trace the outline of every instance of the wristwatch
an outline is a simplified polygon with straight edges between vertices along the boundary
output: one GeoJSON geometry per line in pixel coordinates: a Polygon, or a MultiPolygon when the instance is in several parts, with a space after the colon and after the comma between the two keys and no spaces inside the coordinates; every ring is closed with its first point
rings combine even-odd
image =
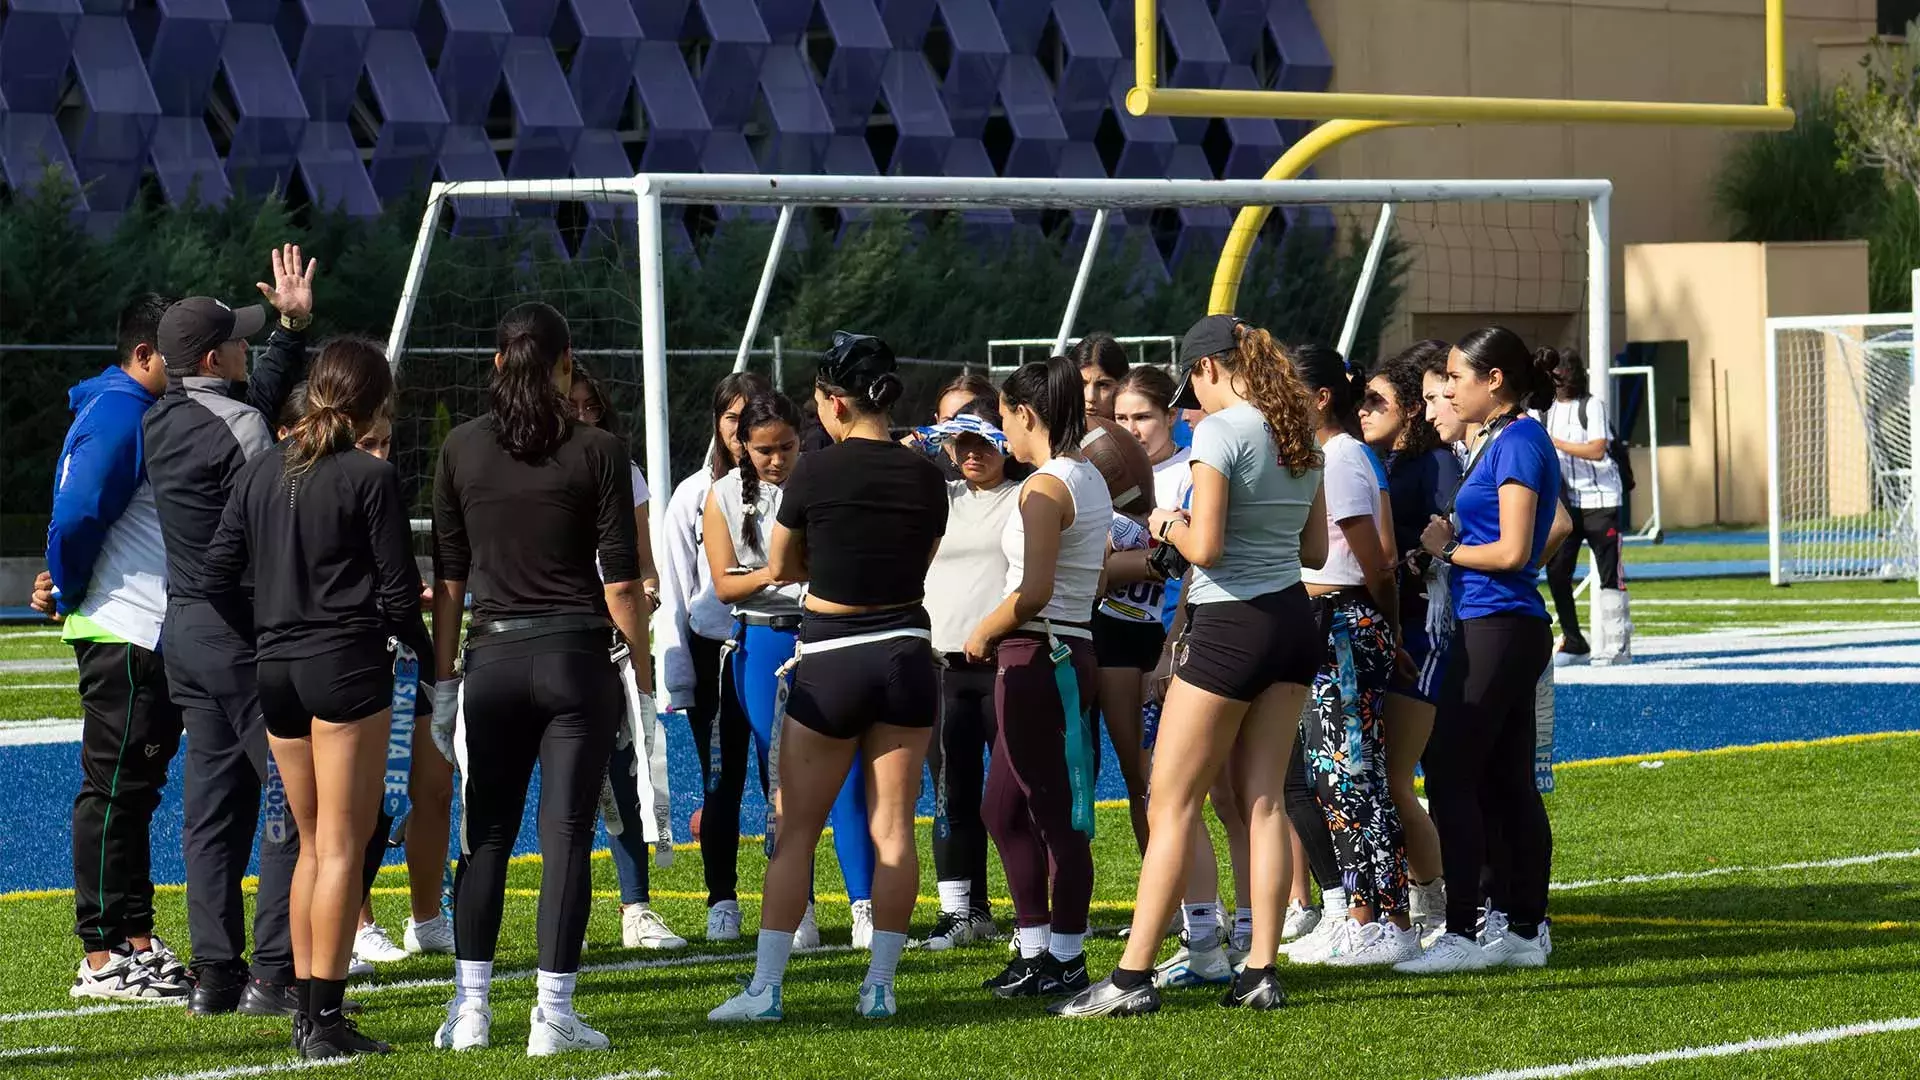
{"type": "Polygon", "coordinates": [[[312,322],[311,314],[295,318],[282,314],[279,319],[279,326],[290,332],[300,332],[307,328],[312,322]]]}
{"type": "Polygon", "coordinates": [[[1445,562],[1451,563],[1454,555],[1461,544],[1457,537],[1450,540],[1443,548],[1438,557],[1445,562]]]}

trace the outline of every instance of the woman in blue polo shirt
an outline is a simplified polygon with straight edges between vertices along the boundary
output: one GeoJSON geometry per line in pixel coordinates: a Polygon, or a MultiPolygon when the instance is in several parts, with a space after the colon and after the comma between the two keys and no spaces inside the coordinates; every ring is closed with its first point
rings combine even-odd
{"type": "Polygon", "coordinates": [[[1558,462],[1546,430],[1526,412],[1549,404],[1555,391],[1553,377],[1515,333],[1496,326],[1469,333],[1448,355],[1445,393],[1462,420],[1485,428],[1447,518],[1435,516],[1422,535],[1422,548],[1448,563],[1450,592],[1457,622],[1426,760],[1429,799],[1440,836],[1445,877],[1456,883],[1475,881],[1486,858],[1488,817],[1494,817],[1509,853],[1509,933],[1482,947],[1474,941],[1475,891],[1456,887],[1448,897],[1447,930],[1422,956],[1395,966],[1405,973],[1438,973],[1500,966],[1541,967],[1547,960],[1538,935],[1545,920],[1551,855],[1550,827],[1533,775],[1535,688],[1552,652],[1550,625],[1537,583],[1562,484],[1558,462]]]}

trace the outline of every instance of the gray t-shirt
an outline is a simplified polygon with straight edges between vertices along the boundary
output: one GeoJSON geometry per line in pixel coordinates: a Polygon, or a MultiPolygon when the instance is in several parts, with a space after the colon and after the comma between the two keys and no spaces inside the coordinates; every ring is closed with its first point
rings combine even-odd
{"type": "Polygon", "coordinates": [[[1315,467],[1298,476],[1280,462],[1263,414],[1251,404],[1240,404],[1208,416],[1194,429],[1191,449],[1193,466],[1209,466],[1228,478],[1227,520],[1222,554],[1211,568],[1195,567],[1187,601],[1196,604],[1233,600],[1245,601],[1292,587],[1302,580],[1299,553],[1300,536],[1321,481],[1322,471],[1315,467]]]}

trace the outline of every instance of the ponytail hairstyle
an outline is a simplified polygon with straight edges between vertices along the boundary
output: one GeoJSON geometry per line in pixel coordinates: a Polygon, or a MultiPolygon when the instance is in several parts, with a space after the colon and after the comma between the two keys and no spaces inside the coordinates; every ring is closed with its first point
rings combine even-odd
{"type": "Polygon", "coordinates": [[[1398,447],[1389,452],[1386,464],[1391,474],[1401,463],[1418,459],[1439,446],[1441,441],[1437,431],[1425,415],[1423,377],[1432,367],[1437,354],[1438,370],[1443,371],[1450,346],[1446,342],[1428,339],[1418,342],[1379,364],[1374,371],[1374,376],[1385,379],[1392,387],[1403,418],[1402,436],[1398,447]]]}
{"type": "Polygon", "coordinates": [[[710,479],[717,479],[737,465],[733,448],[719,437],[719,428],[729,406],[737,400],[747,401],[758,395],[772,392],[771,384],[764,376],[748,371],[736,371],[722,377],[715,386],[711,407],[712,423],[710,440],[711,446],[707,463],[710,479]]]}
{"type": "Polygon", "coordinates": [[[831,347],[822,355],[815,383],[816,389],[827,395],[844,399],[858,414],[884,416],[904,392],[904,385],[896,373],[897,363],[893,350],[880,338],[844,331],[834,331],[831,347]]]}
{"type": "Polygon", "coordinates": [[[590,372],[585,364],[576,358],[573,365],[571,382],[576,386],[584,384],[600,417],[590,426],[615,434],[620,434],[620,415],[599,380],[590,372]]]}
{"type": "Polygon", "coordinates": [[[567,439],[573,421],[565,393],[554,384],[555,368],[572,353],[570,331],[565,318],[551,306],[535,300],[512,308],[498,325],[496,349],[501,359],[490,385],[490,410],[498,442],[514,459],[535,462],[547,458],[567,439]]]}
{"type": "Polygon", "coordinates": [[[306,409],[288,433],[285,464],[288,477],[296,477],[310,470],[320,459],[332,453],[352,449],[359,436],[390,412],[394,383],[381,345],[367,339],[341,336],[323,344],[307,379],[306,409]]]}
{"type": "Polygon", "coordinates": [[[1323,462],[1315,435],[1317,426],[1310,392],[1295,370],[1293,362],[1268,331],[1237,320],[1232,329],[1236,347],[1213,357],[1229,378],[1245,388],[1242,396],[1262,413],[1277,451],[1277,461],[1298,478],[1323,462]]]}
{"type": "Polygon", "coordinates": [[[1078,448],[1086,432],[1087,425],[1083,382],[1079,374],[1079,366],[1066,356],[1056,356],[1044,361],[1034,361],[1023,364],[1008,376],[1001,386],[1001,395],[1009,406],[1024,406],[1030,408],[1047,428],[1051,454],[1061,455],[1078,448]]]}
{"type": "Polygon", "coordinates": [[[1144,366],[1129,369],[1120,385],[1118,393],[1133,393],[1145,398],[1156,408],[1165,413],[1173,412],[1173,400],[1177,391],[1176,383],[1170,375],[1159,367],[1144,366]]]}
{"type": "Polygon", "coordinates": [[[1311,395],[1322,389],[1330,391],[1328,418],[1345,433],[1356,438],[1361,437],[1358,419],[1358,405],[1365,396],[1366,375],[1334,349],[1320,343],[1306,343],[1293,346],[1288,350],[1295,368],[1311,395]]]}
{"type": "Polygon", "coordinates": [[[1092,365],[1109,377],[1118,381],[1129,373],[1129,363],[1124,347],[1119,344],[1112,333],[1104,331],[1095,331],[1078,340],[1068,351],[1067,357],[1073,364],[1076,372],[1092,365]]]}
{"type": "Polygon", "coordinates": [[[1465,358],[1469,365],[1483,380],[1496,370],[1502,373],[1503,385],[1500,398],[1510,404],[1529,409],[1546,409],[1551,403],[1555,393],[1553,372],[1559,361],[1558,352],[1548,347],[1531,354],[1518,334],[1503,327],[1491,326],[1471,332],[1454,346],[1465,358]]]}
{"type": "Polygon", "coordinates": [[[742,530],[743,538],[754,557],[764,557],[754,520],[758,513],[759,477],[746,448],[749,436],[754,429],[774,423],[787,423],[798,434],[801,422],[798,408],[783,394],[770,390],[749,398],[743,406],[737,429],[738,453],[738,471],[741,479],[743,516],[747,527],[742,530]]]}

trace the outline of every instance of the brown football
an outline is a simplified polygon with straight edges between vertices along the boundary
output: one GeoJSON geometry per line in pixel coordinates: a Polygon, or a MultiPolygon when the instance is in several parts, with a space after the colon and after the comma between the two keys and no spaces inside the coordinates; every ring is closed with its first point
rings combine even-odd
{"type": "Polygon", "coordinates": [[[702,808],[696,808],[693,813],[690,822],[689,829],[692,840],[698,841],[701,836],[702,808]]]}
{"type": "Polygon", "coordinates": [[[1106,481],[1115,509],[1124,514],[1146,516],[1153,508],[1154,492],[1153,469],[1144,447],[1124,428],[1112,420],[1090,416],[1080,448],[1087,460],[1096,466],[1106,481]]]}

